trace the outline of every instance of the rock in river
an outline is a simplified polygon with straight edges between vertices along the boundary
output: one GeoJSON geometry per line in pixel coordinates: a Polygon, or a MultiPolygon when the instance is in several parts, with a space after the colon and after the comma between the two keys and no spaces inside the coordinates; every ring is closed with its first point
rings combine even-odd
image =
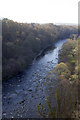
{"type": "Polygon", "coordinates": [[[33,89],[29,89],[27,90],[31,92],[32,90],[33,89]]]}
{"type": "Polygon", "coordinates": [[[17,97],[17,94],[14,93],[12,94],[8,97],[8,99],[17,97]]]}

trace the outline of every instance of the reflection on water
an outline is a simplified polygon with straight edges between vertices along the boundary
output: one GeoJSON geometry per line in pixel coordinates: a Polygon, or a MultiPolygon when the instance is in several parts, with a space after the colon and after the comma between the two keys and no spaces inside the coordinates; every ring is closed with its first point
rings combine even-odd
{"type": "Polygon", "coordinates": [[[18,118],[22,117],[23,118],[39,118],[39,117],[35,109],[36,109],[36,105],[39,103],[42,103],[45,107],[46,105],[45,100],[49,93],[50,95],[52,90],[52,87],[54,87],[54,82],[53,85],[49,90],[49,91],[46,92],[46,84],[48,84],[48,82],[46,80],[46,76],[50,70],[54,68],[58,63],[58,55],[59,51],[61,48],[63,44],[66,40],[62,40],[58,42],[55,45],[56,48],[51,50],[51,51],[46,52],[46,54],[38,59],[39,60],[36,60],[34,64],[27,69],[21,74],[14,77],[5,82],[3,82],[3,118],[18,118]]]}

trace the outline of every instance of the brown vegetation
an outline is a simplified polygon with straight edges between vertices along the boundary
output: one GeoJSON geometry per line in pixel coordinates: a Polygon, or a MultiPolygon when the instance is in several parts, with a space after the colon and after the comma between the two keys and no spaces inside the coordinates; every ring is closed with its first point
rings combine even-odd
{"type": "Polygon", "coordinates": [[[78,32],[76,27],[68,26],[57,26],[53,24],[43,24],[45,25],[36,24],[30,23],[32,24],[22,23],[18,23],[11,20],[5,19],[3,19],[2,22],[2,34],[3,38],[2,47],[2,59],[3,73],[3,79],[7,79],[18,73],[22,71],[30,64],[31,64],[35,56],[40,53],[40,51],[47,47],[49,45],[56,42],[57,41],[61,39],[62,39],[66,38],[70,36],[70,34],[78,32]]]}

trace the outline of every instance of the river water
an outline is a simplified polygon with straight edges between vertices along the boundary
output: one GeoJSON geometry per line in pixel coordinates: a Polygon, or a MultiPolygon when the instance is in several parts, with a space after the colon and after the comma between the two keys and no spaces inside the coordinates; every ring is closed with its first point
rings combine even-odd
{"type": "MultiPolygon", "coordinates": [[[[27,69],[21,74],[17,75],[14,77],[4,82],[3,81],[2,90],[3,94],[2,95],[2,99],[3,105],[2,104],[3,113],[3,118],[40,118],[40,117],[37,112],[36,113],[37,108],[36,106],[40,103],[46,106],[46,104],[45,100],[49,93],[45,91],[47,90],[45,83],[46,85],[46,77],[49,71],[53,69],[58,63],[58,57],[59,51],[66,40],[60,40],[59,42],[55,43],[55,49],[53,49],[49,51],[47,51],[45,55],[41,57],[37,60],[27,69]]],[[[53,86],[54,88],[54,83],[53,86]]]]}

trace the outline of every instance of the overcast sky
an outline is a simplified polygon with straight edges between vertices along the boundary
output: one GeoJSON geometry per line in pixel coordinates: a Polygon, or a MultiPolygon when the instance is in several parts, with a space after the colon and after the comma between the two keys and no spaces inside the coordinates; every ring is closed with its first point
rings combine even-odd
{"type": "Polygon", "coordinates": [[[78,24],[78,1],[80,0],[0,0],[0,17],[8,18],[13,20],[16,21],[20,22],[35,23],[74,23],[78,24]]]}

